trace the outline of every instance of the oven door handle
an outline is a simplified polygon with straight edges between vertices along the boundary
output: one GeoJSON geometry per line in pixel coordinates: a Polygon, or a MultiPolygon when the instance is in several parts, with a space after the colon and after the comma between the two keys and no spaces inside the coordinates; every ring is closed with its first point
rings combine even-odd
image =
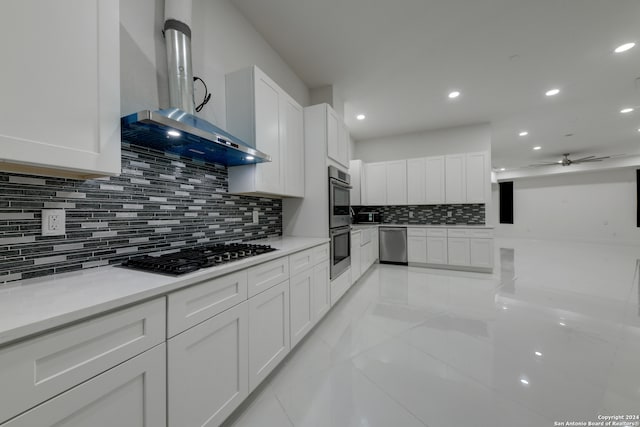
{"type": "Polygon", "coordinates": [[[350,225],[345,227],[343,227],[334,229],[330,229],[330,236],[332,237],[337,235],[350,233],[351,229],[350,225]]]}
{"type": "Polygon", "coordinates": [[[330,178],[330,183],[334,185],[338,186],[345,189],[352,189],[352,186],[346,184],[342,181],[339,180],[335,178],[330,178]]]}

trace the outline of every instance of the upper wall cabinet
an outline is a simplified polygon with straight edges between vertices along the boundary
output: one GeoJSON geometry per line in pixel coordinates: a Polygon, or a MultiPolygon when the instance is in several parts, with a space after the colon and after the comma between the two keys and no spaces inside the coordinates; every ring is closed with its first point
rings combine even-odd
{"type": "Polygon", "coordinates": [[[341,117],[326,103],[327,117],[327,155],[329,158],[345,168],[349,169],[349,142],[350,138],[349,133],[341,117]]]}
{"type": "Polygon", "coordinates": [[[0,84],[0,170],[83,179],[98,176],[116,175],[120,173],[120,111],[119,0],[62,0],[54,2],[44,2],[37,0],[23,0],[1,3],[0,14],[6,18],[0,29],[0,47],[4,64],[0,84]]]}
{"type": "Polygon", "coordinates": [[[365,164],[365,178],[366,182],[365,195],[366,204],[376,206],[387,204],[387,170],[385,161],[380,163],[373,163],[365,164]]]}
{"type": "Polygon", "coordinates": [[[229,168],[229,193],[262,194],[277,196],[304,197],[304,132],[302,107],[297,103],[260,69],[254,66],[228,74],[226,81],[227,130],[234,134],[259,150],[272,156],[272,162],[250,165],[238,166],[229,168]]]}
{"type": "Polygon", "coordinates": [[[487,197],[486,193],[487,183],[490,179],[489,172],[489,160],[486,152],[481,152],[477,153],[466,153],[466,203],[484,203],[487,197]]]}
{"type": "Polygon", "coordinates": [[[447,204],[464,203],[466,202],[466,183],[465,154],[457,154],[455,155],[447,155],[445,158],[445,200],[447,204]]]}
{"type": "Polygon", "coordinates": [[[386,162],[387,190],[386,192],[387,196],[386,204],[391,205],[407,205],[407,160],[400,160],[398,161],[394,161],[386,162]]]}
{"type": "Polygon", "coordinates": [[[444,156],[433,157],[412,159],[407,160],[407,204],[441,204],[445,203],[445,167],[444,156]]]}
{"type": "Polygon", "coordinates": [[[348,172],[351,180],[350,201],[350,205],[365,205],[365,194],[366,190],[363,184],[367,181],[364,178],[364,163],[360,160],[351,160],[349,163],[349,168],[348,172]]]}

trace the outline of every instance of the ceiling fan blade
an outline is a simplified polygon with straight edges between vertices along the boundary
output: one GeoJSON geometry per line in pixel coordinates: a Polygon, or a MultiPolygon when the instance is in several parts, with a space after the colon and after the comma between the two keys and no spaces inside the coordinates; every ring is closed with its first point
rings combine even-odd
{"type": "Polygon", "coordinates": [[[589,156],[573,160],[571,161],[575,163],[576,162],[587,161],[585,160],[591,159],[597,157],[595,155],[589,156]]]}
{"type": "Polygon", "coordinates": [[[589,162],[599,162],[609,157],[604,157],[602,158],[598,158],[583,160],[578,160],[571,162],[574,164],[584,163],[589,162]]]}
{"type": "Polygon", "coordinates": [[[546,163],[532,164],[527,167],[538,167],[547,166],[558,165],[562,163],[554,162],[548,162],[550,163],[546,163]]]}

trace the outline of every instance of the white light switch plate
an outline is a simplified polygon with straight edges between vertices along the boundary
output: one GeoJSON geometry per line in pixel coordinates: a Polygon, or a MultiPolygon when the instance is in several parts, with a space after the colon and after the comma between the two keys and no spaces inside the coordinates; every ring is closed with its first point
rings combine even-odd
{"type": "Polygon", "coordinates": [[[254,210],[253,213],[253,224],[259,224],[259,212],[258,210],[254,210]]]}
{"type": "Polygon", "coordinates": [[[66,217],[64,209],[42,209],[42,236],[48,236],[65,235],[66,231],[66,217]]]}

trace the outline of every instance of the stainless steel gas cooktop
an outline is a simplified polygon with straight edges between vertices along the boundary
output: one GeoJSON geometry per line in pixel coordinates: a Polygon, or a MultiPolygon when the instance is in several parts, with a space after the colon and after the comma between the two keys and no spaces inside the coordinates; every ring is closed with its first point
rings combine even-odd
{"type": "Polygon", "coordinates": [[[124,262],[121,266],[145,271],[173,275],[180,275],[195,271],[202,268],[212,267],[277,250],[268,245],[234,243],[232,244],[218,244],[196,248],[184,249],[178,252],[156,256],[148,255],[134,258],[124,262]]]}

